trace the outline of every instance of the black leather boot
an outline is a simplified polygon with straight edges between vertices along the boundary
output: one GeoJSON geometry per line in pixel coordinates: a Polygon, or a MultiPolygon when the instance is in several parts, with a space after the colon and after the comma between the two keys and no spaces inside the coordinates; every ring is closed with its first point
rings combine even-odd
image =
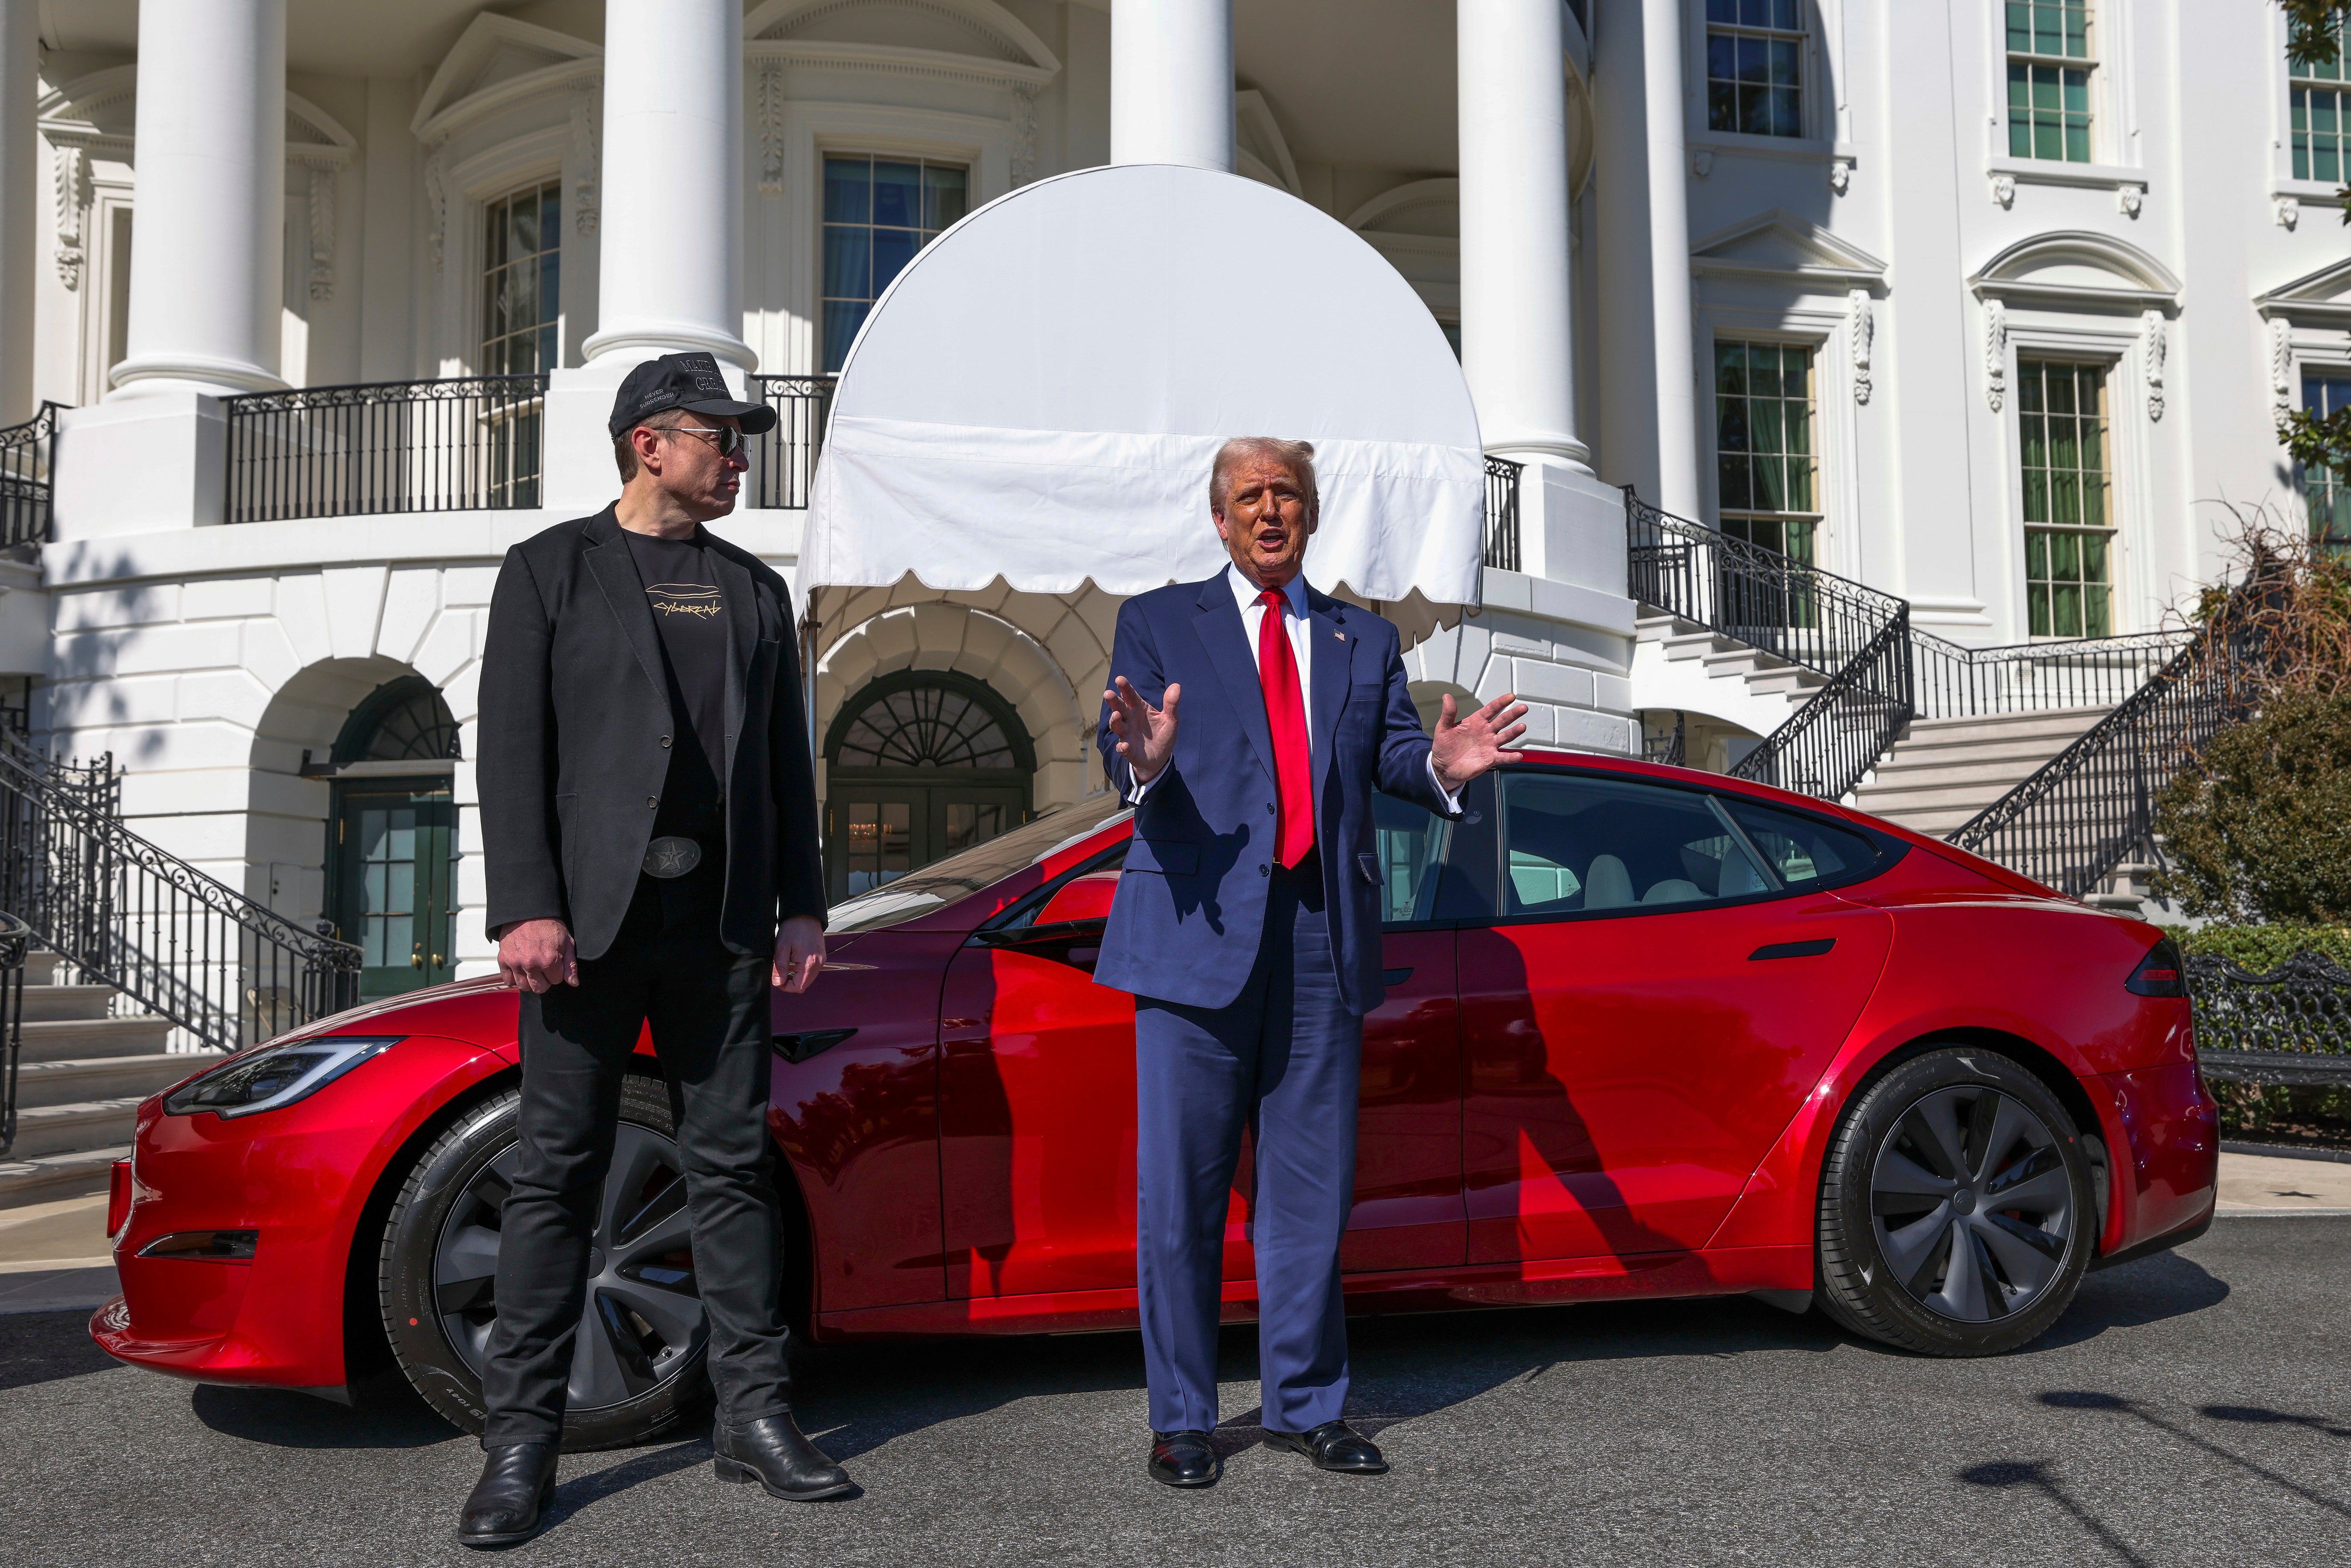
{"type": "Polygon", "coordinates": [[[557,1483],[558,1443],[546,1441],[489,1446],[483,1471],[465,1503],[456,1534],[458,1543],[475,1548],[509,1545],[525,1541],[540,1531],[542,1512],[553,1499],[557,1483]]]}
{"type": "Polygon", "coordinates": [[[801,1434],[791,1414],[787,1412],[735,1427],[721,1422],[714,1430],[714,1468],[719,1479],[734,1482],[758,1482],[769,1496],[790,1500],[810,1501],[842,1495],[854,1489],[848,1473],[801,1434]]]}

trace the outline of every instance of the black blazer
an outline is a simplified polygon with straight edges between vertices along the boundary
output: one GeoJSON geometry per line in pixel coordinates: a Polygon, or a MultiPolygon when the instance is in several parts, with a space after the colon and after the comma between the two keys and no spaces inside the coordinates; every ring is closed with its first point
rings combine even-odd
{"type": "MultiPolygon", "coordinates": [[[[634,894],[669,765],[674,727],[662,647],[643,586],[611,507],[595,516],[556,525],[507,550],[492,601],[479,695],[480,740],[477,776],[485,844],[489,932],[538,916],[567,920],[580,959],[599,958],[609,949],[634,894]]],[[[745,954],[771,950],[779,918],[826,914],[814,788],[789,590],[782,577],[747,552],[714,536],[709,551],[725,599],[734,655],[727,671],[726,891],[720,928],[726,946],[745,954]]]]}

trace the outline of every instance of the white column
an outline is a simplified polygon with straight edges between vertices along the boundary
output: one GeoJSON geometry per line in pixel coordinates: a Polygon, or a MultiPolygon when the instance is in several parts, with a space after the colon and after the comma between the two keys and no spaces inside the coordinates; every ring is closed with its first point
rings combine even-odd
{"type": "Polygon", "coordinates": [[[1574,405],[1567,108],[1561,0],[1458,0],[1457,15],[1462,358],[1487,450],[1521,459],[1557,458],[1589,475],[1591,452],[1577,434],[1574,405]]]}
{"type": "Polygon", "coordinates": [[[37,0],[0,0],[0,425],[22,421],[32,413],[39,168],[36,108],[37,97],[37,0]]]}
{"type": "Polygon", "coordinates": [[[1687,181],[1688,176],[1683,81],[1685,0],[1643,0],[1642,18],[1653,318],[1652,329],[1656,368],[1659,506],[1670,513],[1696,518],[1699,508],[1687,181]]]}
{"type": "Polygon", "coordinates": [[[1111,161],[1113,164],[1171,163],[1230,172],[1235,168],[1234,73],[1231,0],[1113,0],[1112,20],[1111,161]]]}
{"type": "Polygon", "coordinates": [[[589,360],[614,354],[631,361],[663,352],[702,350],[747,371],[758,361],[742,335],[743,77],[741,0],[606,0],[598,330],[582,345],[589,360]]]}
{"type": "Polygon", "coordinates": [[[284,297],[286,0],[173,0],[140,7],[134,224],[127,357],[112,372],[116,395],[175,391],[225,395],[278,387],[279,335],[284,297]]]}

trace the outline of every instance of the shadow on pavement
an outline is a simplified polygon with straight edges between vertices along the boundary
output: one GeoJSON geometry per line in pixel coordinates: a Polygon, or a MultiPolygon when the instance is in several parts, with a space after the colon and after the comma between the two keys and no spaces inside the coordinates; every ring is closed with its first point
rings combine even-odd
{"type": "Polygon", "coordinates": [[[2074,1304],[2043,1336],[2024,1348],[2024,1354],[2082,1343],[2111,1329],[2140,1326],[2210,1309],[2229,1297],[2230,1286],[2192,1260],[2172,1250],[2086,1277],[2074,1304]]]}
{"type": "Polygon", "coordinates": [[[0,1390],[14,1389],[108,1370],[119,1365],[89,1337],[89,1310],[77,1309],[60,1312],[13,1313],[0,1318],[0,1390]]]}
{"type": "Polygon", "coordinates": [[[2142,1566],[2147,1561],[2132,1551],[2106,1524],[2071,1494],[2051,1474],[2048,1461],[1996,1462],[1973,1467],[1959,1473],[1959,1479],[1970,1484],[1995,1489],[2026,1486],[2050,1499],[2073,1518],[2117,1561],[2142,1566]]]}
{"type": "Polygon", "coordinates": [[[355,1406],[345,1406],[314,1396],[282,1390],[202,1385],[192,1391],[192,1411],[205,1426],[226,1436],[278,1448],[313,1449],[423,1448],[456,1439],[463,1434],[423,1402],[397,1373],[362,1385],[355,1406]]]}
{"type": "Polygon", "coordinates": [[[2316,1507],[2351,1521],[2351,1506],[2175,1424],[2129,1397],[2098,1391],[2062,1390],[2046,1392],[2038,1396],[2040,1404],[2053,1408],[2106,1413],[2133,1418],[2247,1474],[2260,1478],[2316,1507]]]}

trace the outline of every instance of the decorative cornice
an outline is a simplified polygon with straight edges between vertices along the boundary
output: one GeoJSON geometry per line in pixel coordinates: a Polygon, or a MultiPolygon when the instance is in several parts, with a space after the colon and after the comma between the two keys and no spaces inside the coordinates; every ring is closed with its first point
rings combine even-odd
{"type": "Polygon", "coordinates": [[[2021,305],[2083,310],[2160,309],[2168,313],[2179,308],[2181,285],[2176,277],[2150,254],[2126,242],[2090,231],[2060,231],[2035,235],[2005,248],[1967,282],[1978,298],[2021,305]],[[2115,278],[2112,284],[2063,283],[2025,276],[2032,268],[2060,260],[2092,267],[2115,278]]]}
{"type": "Polygon", "coordinates": [[[841,12],[876,6],[925,11],[968,30],[996,47],[1007,62],[1023,62],[1058,75],[1062,64],[1039,35],[996,0],[765,0],[745,17],[747,53],[769,44],[791,41],[787,35],[795,28],[841,12]]]}
{"type": "Polygon", "coordinates": [[[875,72],[925,78],[965,81],[986,86],[1039,90],[1054,79],[1059,70],[1011,61],[995,61],[974,56],[906,47],[856,43],[762,39],[746,43],[746,57],[755,60],[775,59],[802,68],[875,72]]]}

